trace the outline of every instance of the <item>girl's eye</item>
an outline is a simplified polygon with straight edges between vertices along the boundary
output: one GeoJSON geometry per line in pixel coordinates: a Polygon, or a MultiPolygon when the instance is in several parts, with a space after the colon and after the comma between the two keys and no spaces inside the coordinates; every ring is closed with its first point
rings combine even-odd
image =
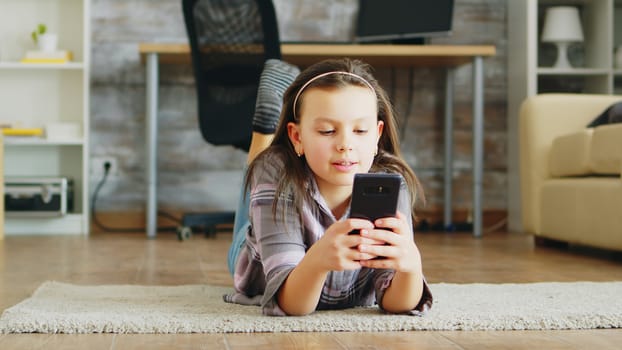
{"type": "Polygon", "coordinates": [[[320,135],[331,135],[336,131],[332,130],[320,130],[318,131],[320,135]]]}
{"type": "Polygon", "coordinates": [[[366,129],[356,129],[353,131],[357,134],[365,134],[369,131],[366,129]]]}

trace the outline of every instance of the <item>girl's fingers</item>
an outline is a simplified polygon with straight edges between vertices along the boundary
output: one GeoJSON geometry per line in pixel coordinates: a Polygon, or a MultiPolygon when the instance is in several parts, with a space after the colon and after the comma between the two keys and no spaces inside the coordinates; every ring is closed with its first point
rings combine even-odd
{"type": "Polygon", "coordinates": [[[399,235],[392,231],[382,228],[384,229],[380,229],[368,230],[362,231],[361,236],[365,238],[373,240],[377,242],[381,242],[381,244],[387,244],[394,245],[398,243],[400,239],[400,235],[399,235]]]}
{"type": "Polygon", "coordinates": [[[394,260],[385,258],[378,258],[380,259],[375,259],[363,260],[359,261],[359,264],[364,267],[375,269],[396,269],[394,260]]]}
{"type": "Polygon", "coordinates": [[[344,226],[345,225],[344,229],[345,233],[347,233],[353,230],[369,229],[373,229],[374,225],[371,221],[362,219],[351,218],[344,221],[343,222],[344,226]]]}
{"type": "MultiPolygon", "coordinates": [[[[344,245],[358,251],[358,247],[361,245],[383,245],[387,242],[379,240],[366,237],[359,235],[349,235],[344,238],[344,245]]],[[[368,230],[363,230],[363,236],[367,231],[368,230]]]]}
{"type": "Polygon", "coordinates": [[[390,258],[396,256],[397,252],[396,246],[388,245],[359,245],[359,251],[363,253],[369,254],[374,256],[385,257],[390,258]]]}
{"type": "Polygon", "coordinates": [[[357,262],[363,260],[367,260],[375,258],[376,256],[372,254],[360,251],[359,246],[357,246],[359,245],[351,247],[347,252],[344,253],[344,258],[348,260],[353,262],[357,262]]]}
{"type": "Polygon", "coordinates": [[[404,225],[405,223],[402,221],[396,218],[383,218],[375,221],[375,226],[376,228],[388,230],[398,234],[403,234],[405,230],[407,230],[404,225]]]}

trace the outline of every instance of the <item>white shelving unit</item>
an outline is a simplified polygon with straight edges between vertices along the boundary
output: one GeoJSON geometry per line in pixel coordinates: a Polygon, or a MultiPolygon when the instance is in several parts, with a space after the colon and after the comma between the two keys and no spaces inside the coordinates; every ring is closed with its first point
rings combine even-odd
{"type": "Polygon", "coordinates": [[[509,230],[518,231],[522,230],[520,204],[518,137],[518,116],[520,105],[525,98],[543,92],[566,92],[608,94],[622,94],[622,67],[616,67],[614,56],[615,48],[622,46],[622,0],[522,0],[508,2],[508,168],[508,198],[509,230]],[[560,70],[552,68],[556,51],[553,46],[541,43],[540,36],[545,12],[549,6],[575,6],[579,8],[585,42],[576,45],[570,51],[570,60],[575,68],[560,70]]]}
{"type": "Polygon", "coordinates": [[[36,217],[5,217],[5,234],[89,234],[88,166],[89,162],[88,139],[89,132],[90,38],[90,0],[0,0],[0,122],[27,127],[45,127],[51,123],[70,123],[79,125],[81,135],[64,138],[20,138],[4,137],[4,176],[55,177],[66,177],[73,180],[73,211],[63,216],[42,218],[36,217]],[[23,64],[19,62],[27,50],[36,49],[29,35],[39,23],[45,23],[49,31],[58,33],[58,49],[69,50],[73,53],[73,62],[62,64],[23,64]]]}

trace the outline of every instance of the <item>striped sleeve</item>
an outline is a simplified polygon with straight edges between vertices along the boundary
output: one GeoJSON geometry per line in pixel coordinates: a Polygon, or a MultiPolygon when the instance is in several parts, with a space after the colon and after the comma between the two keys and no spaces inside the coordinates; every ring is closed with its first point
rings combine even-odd
{"type": "Polygon", "coordinates": [[[266,170],[253,179],[253,186],[251,190],[250,205],[250,212],[256,251],[260,257],[265,275],[266,284],[261,303],[265,315],[284,315],[284,313],[278,306],[276,295],[281,286],[295,266],[301,261],[305,254],[306,248],[303,238],[301,221],[292,204],[292,198],[286,196],[276,197],[277,180],[280,174],[279,165],[283,163],[276,161],[266,161],[266,170]],[[272,207],[275,200],[277,201],[277,215],[273,214],[272,207]],[[286,210],[284,217],[280,214],[282,210],[286,210]]]}

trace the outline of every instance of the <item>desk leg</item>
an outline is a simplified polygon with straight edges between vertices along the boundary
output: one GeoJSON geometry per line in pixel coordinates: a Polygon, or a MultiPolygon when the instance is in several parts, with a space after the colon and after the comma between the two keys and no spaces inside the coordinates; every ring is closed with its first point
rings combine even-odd
{"type": "Polygon", "coordinates": [[[484,118],[483,114],[484,98],[483,73],[483,60],[481,56],[475,56],[473,63],[473,235],[478,238],[482,236],[482,201],[483,163],[483,158],[484,130],[483,126],[484,118]]]}
{"type": "Polygon", "coordinates": [[[452,230],[452,190],[453,168],[453,125],[454,81],[454,68],[448,68],[446,72],[445,106],[445,117],[444,140],[445,140],[444,165],[444,230],[452,230]]]}
{"type": "Polygon", "coordinates": [[[146,232],[148,238],[155,238],[157,234],[157,224],[156,220],[157,206],[157,194],[156,190],[157,182],[157,135],[158,93],[158,86],[159,82],[158,69],[158,53],[148,53],[146,56],[146,103],[146,152],[147,154],[146,161],[147,196],[146,201],[146,232]]]}

